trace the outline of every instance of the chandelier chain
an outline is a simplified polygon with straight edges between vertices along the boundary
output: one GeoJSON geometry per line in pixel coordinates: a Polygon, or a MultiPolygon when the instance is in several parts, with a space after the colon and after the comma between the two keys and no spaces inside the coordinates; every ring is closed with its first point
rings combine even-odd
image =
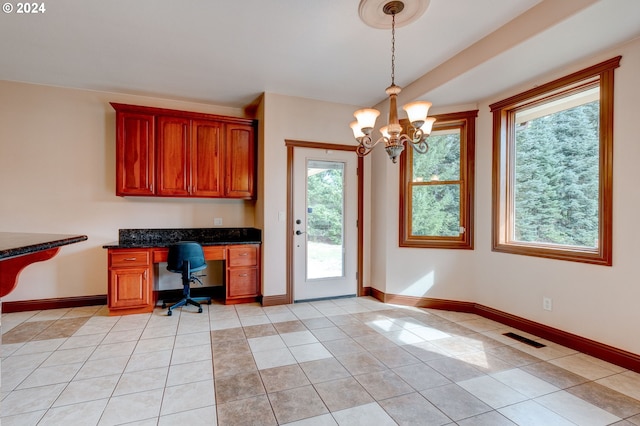
{"type": "Polygon", "coordinates": [[[395,14],[396,13],[392,14],[392,45],[391,66],[391,85],[394,86],[395,84],[395,14]]]}

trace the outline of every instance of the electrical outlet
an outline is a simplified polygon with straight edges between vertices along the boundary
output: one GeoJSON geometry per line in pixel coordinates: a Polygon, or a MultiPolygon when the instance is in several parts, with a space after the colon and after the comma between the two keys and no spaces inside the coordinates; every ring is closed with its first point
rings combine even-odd
{"type": "Polygon", "coordinates": [[[548,297],[543,297],[543,309],[547,311],[552,311],[552,299],[548,297]]]}
{"type": "Polygon", "coordinates": [[[222,226],[223,222],[222,218],[214,218],[214,226],[222,226]]]}

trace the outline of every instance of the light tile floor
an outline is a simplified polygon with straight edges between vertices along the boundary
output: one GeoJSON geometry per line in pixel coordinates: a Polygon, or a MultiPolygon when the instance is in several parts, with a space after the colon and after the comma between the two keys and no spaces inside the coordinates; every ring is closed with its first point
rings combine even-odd
{"type": "Polygon", "coordinates": [[[109,317],[105,306],[3,314],[2,321],[0,418],[2,425],[167,425],[171,424],[208,425],[454,425],[640,425],[640,374],[619,367],[472,314],[387,305],[368,297],[268,307],[253,304],[229,306],[210,304],[201,315],[190,308],[179,310],[170,318],[159,308],[151,314],[109,317]],[[511,331],[548,345],[540,350],[502,335],[511,331]]]}

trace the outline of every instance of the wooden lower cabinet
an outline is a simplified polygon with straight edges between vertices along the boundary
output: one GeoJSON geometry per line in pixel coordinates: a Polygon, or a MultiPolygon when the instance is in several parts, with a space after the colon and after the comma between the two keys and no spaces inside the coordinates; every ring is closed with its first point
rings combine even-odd
{"type": "MultiPolygon", "coordinates": [[[[154,264],[167,261],[167,248],[128,249],[110,248],[108,252],[108,304],[110,315],[119,315],[152,312],[156,304],[156,294],[154,287],[154,264]]],[[[225,260],[225,283],[226,291],[224,304],[234,304],[260,301],[260,244],[238,244],[223,246],[204,246],[206,260],[225,260]]]]}
{"type": "Polygon", "coordinates": [[[143,250],[123,250],[109,250],[108,306],[111,315],[116,315],[151,312],[155,304],[153,289],[153,269],[151,261],[151,252],[143,250]]]}
{"type": "Polygon", "coordinates": [[[233,245],[227,246],[226,296],[225,300],[225,304],[233,304],[259,301],[260,291],[259,269],[260,249],[260,245],[233,245]]]}

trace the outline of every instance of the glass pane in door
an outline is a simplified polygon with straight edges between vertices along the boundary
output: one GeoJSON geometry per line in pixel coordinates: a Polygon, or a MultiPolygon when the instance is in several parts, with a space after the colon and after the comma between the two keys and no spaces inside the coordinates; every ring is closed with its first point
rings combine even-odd
{"type": "Polygon", "coordinates": [[[307,245],[306,272],[308,280],[313,279],[344,277],[344,200],[345,188],[344,174],[345,164],[341,162],[313,160],[307,160],[306,206],[307,210],[306,219],[307,245]]]}

